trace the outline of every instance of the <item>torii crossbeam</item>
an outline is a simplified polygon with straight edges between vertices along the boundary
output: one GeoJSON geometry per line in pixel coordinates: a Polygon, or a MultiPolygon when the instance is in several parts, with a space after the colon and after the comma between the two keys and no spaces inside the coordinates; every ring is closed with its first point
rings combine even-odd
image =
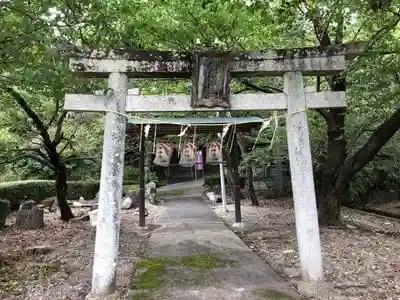
{"type": "Polygon", "coordinates": [[[336,74],[344,70],[346,59],[364,53],[364,43],[344,45],[334,45],[323,49],[319,47],[298,49],[254,51],[243,53],[199,53],[195,55],[179,54],[171,52],[116,51],[108,52],[95,51],[70,58],[70,70],[77,76],[109,78],[108,87],[114,92],[107,96],[67,94],[64,109],[72,111],[102,111],[106,113],[98,217],[92,285],[92,295],[102,296],[110,293],[115,289],[116,264],[118,248],[119,224],[119,203],[122,193],[126,120],[123,115],[128,112],[225,111],[287,110],[286,123],[293,194],[295,207],[297,235],[302,281],[317,287],[324,279],[311,154],[306,109],[345,107],[345,92],[308,92],[304,89],[303,76],[336,74]],[[192,96],[180,95],[165,95],[149,96],[128,94],[127,84],[128,77],[143,78],[193,78],[192,96]],[[231,95],[229,88],[230,78],[242,76],[284,76],[284,93],[272,94],[256,94],[231,95]],[[215,74],[209,75],[211,69],[217,70],[215,74]]]}

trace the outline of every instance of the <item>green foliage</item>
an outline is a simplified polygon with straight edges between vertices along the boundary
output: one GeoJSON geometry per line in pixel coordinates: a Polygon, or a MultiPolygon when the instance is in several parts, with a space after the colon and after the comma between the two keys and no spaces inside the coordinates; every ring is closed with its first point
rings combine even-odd
{"type": "MultiPolygon", "coordinates": [[[[304,47],[320,43],[322,34],[326,33],[331,42],[350,42],[354,40],[365,40],[371,42],[371,49],[386,52],[399,50],[400,33],[399,26],[399,2],[394,0],[388,8],[371,13],[370,2],[365,0],[311,1],[292,0],[288,1],[221,1],[168,0],[130,1],[52,1],[30,2],[18,0],[2,2],[0,13],[0,141],[0,181],[34,179],[54,179],[53,168],[38,158],[38,150],[47,156],[42,140],[32,121],[5,89],[11,87],[19,91],[44,124],[51,138],[55,136],[62,111],[65,92],[88,92],[106,87],[106,81],[76,78],[69,72],[66,58],[75,47],[100,49],[126,47],[131,48],[188,51],[205,48],[231,50],[245,50],[269,47],[304,47]],[[317,33],[319,27],[326,31],[317,33]]],[[[364,145],[373,130],[395,110],[400,102],[398,67],[398,54],[360,57],[349,62],[346,74],[348,104],[345,133],[350,155],[364,145]]],[[[62,124],[63,139],[56,147],[67,167],[69,180],[98,180],[100,176],[103,118],[101,114],[68,114],[62,124]]],[[[353,199],[365,199],[365,195],[384,174],[388,182],[399,182],[399,151],[400,139],[398,135],[388,142],[375,159],[356,176],[352,183],[353,199]]],[[[284,122],[279,125],[273,140],[274,123],[262,133],[258,142],[267,144],[244,157],[240,167],[242,174],[246,166],[252,165],[255,174],[287,160],[287,149],[284,122]]],[[[316,112],[308,111],[315,174],[320,174],[327,161],[326,121],[316,112]]],[[[171,93],[189,93],[188,80],[135,80],[130,86],[138,86],[144,94],[171,93]]],[[[282,88],[281,78],[253,78],[254,83],[282,88]]],[[[124,169],[125,179],[134,180],[138,170],[130,167],[124,169]]],[[[146,171],[146,182],[158,180],[154,174],[146,171]]],[[[327,80],[322,77],[321,90],[329,89],[327,80]]],[[[315,85],[315,78],[306,78],[307,85],[315,85]]],[[[233,90],[240,90],[243,86],[234,81],[233,90]]],[[[266,117],[271,115],[260,111],[259,116],[266,117]]],[[[378,188],[388,188],[383,182],[378,188]]]]}
{"type": "Polygon", "coordinates": [[[155,172],[151,171],[147,168],[145,170],[145,183],[153,182],[156,183],[157,186],[160,186],[160,183],[158,178],[155,172]]]}
{"type": "Polygon", "coordinates": [[[126,166],[125,164],[124,169],[124,180],[131,181],[138,181],[139,175],[139,169],[132,166],[126,166]]]}
{"type": "Polygon", "coordinates": [[[4,228],[7,217],[10,211],[10,201],[6,200],[4,200],[0,199],[0,229],[4,228]]]}
{"type": "Polygon", "coordinates": [[[205,176],[205,186],[209,187],[213,187],[219,185],[220,185],[220,176],[218,175],[207,175],[209,176],[205,176]]]}
{"type": "MultiPolygon", "coordinates": [[[[0,184],[0,198],[9,200],[11,204],[11,210],[17,210],[22,200],[23,201],[28,199],[38,202],[38,203],[46,198],[56,196],[54,180],[28,180],[26,181],[6,182],[0,184]]],[[[81,196],[87,199],[94,198],[99,189],[99,182],[71,181],[67,182],[68,188],[68,199],[77,199],[81,196]]]]}

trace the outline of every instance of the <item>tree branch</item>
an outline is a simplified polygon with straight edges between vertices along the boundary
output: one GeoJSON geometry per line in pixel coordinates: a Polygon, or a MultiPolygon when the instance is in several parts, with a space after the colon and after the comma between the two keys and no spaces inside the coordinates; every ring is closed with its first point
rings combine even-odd
{"type": "Polygon", "coordinates": [[[53,145],[56,146],[61,142],[63,134],[62,133],[62,129],[63,121],[64,121],[67,114],[67,111],[62,111],[62,112],[56,122],[56,132],[53,141],[53,145]]]}
{"type": "Polygon", "coordinates": [[[12,88],[7,87],[6,90],[9,94],[10,93],[21,107],[32,120],[35,126],[38,130],[44,141],[45,145],[49,145],[51,144],[51,140],[47,131],[46,127],[34,110],[31,109],[31,108],[23,97],[16,91],[12,88]]]}
{"type": "Polygon", "coordinates": [[[68,157],[64,159],[64,162],[67,163],[73,161],[86,160],[90,160],[96,163],[98,163],[98,158],[92,157],[68,157]]]}
{"type": "Polygon", "coordinates": [[[370,41],[367,48],[368,48],[374,45],[385,33],[385,31],[388,32],[396,28],[397,24],[399,24],[400,20],[400,15],[394,22],[383,27],[374,34],[370,39],[370,41]]]}
{"type": "Polygon", "coordinates": [[[47,125],[46,127],[49,128],[56,119],[60,109],[60,102],[58,98],[59,97],[55,97],[55,99],[56,103],[55,101],[56,106],[55,110],[51,119],[47,125]]]}
{"type": "Polygon", "coordinates": [[[352,137],[352,141],[349,147],[348,148],[348,153],[352,153],[351,152],[354,148],[356,144],[356,143],[359,139],[363,133],[369,132],[373,132],[376,130],[367,128],[366,129],[360,130],[360,131],[353,139],[352,137]]]}
{"type": "Polygon", "coordinates": [[[254,84],[249,81],[251,80],[245,79],[240,79],[240,82],[246,86],[246,87],[259,91],[266,93],[280,93],[284,91],[279,89],[273,87],[267,86],[265,86],[261,87],[254,84]]]}
{"type": "Polygon", "coordinates": [[[339,171],[339,175],[336,184],[337,187],[341,187],[355,174],[362,169],[365,165],[369,163],[373,158],[387,142],[400,128],[400,108],[398,108],[391,117],[381,124],[371,135],[367,142],[354,154],[348,157],[345,161],[342,167],[339,171]]]}
{"type": "Polygon", "coordinates": [[[53,170],[55,170],[55,167],[50,162],[39,157],[35,155],[30,153],[26,153],[25,156],[32,159],[32,160],[36,160],[34,161],[41,163],[43,165],[47,166],[53,170]]]}
{"type": "Polygon", "coordinates": [[[70,137],[68,138],[70,139],[64,139],[66,140],[66,144],[64,146],[59,152],[60,154],[64,152],[67,147],[70,146],[70,147],[74,152],[75,150],[72,145],[72,141],[71,141],[75,135],[78,129],[80,124],[78,123],[75,127],[70,137]]]}
{"type": "Polygon", "coordinates": [[[49,162],[49,157],[38,148],[20,148],[16,149],[12,149],[8,151],[11,152],[25,152],[27,153],[32,152],[36,153],[40,157],[45,160],[48,160],[49,162]]]}

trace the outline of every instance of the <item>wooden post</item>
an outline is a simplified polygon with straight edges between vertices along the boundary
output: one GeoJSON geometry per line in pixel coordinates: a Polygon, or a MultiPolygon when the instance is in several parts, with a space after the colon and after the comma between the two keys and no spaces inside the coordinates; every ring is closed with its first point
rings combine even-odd
{"type": "MultiPolygon", "coordinates": [[[[122,195],[123,175],[125,144],[126,120],[124,116],[111,112],[107,112],[105,118],[105,124],[102,159],[97,227],[94,254],[93,272],[91,296],[95,297],[99,297],[113,293],[115,289],[116,282],[117,259],[119,239],[120,221],[120,203],[122,195]]],[[[112,91],[112,95],[109,100],[110,107],[115,107],[115,110],[120,113],[124,113],[127,91],[127,75],[120,73],[113,73],[109,75],[108,86],[112,91]]]]}
{"type": "Polygon", "coordinates": [[[230,134],[232,141],[232,145],[227,146],[232,148],[229,159],[230,163],[230,168],[231,168],[234,193],[235,211],[235,227],[238,226],[240,227],[240,223],[242,222],[241,207],[241,196],[242,194],[240,190],[240,178],[238,170],[238,149],[237,138],[235,133],[231,128],[230,130],[230,134]]]}
{"type": "Polygon", "coordinates": [[[139,226],[141,227],[145,227],[145,170],[144,165],[145,159],[144,134],[144,127],[142,123],[141,127],[140,146],[139,171],[139,189],[140,187],[139,194],[140,199],[139,206],[139,226]]]}
{"type": "MultiPolygon", "coordinates": [[[[222,162],[219,164],[220,180],[221,190],[222,206],[224,215],[227,211],[227,207],[226,190],[225,181],[224,166],[222,162]]],[[[222,146],[222,143],[221,144],[222,146]]]]}
{"type": "Polygon", "coordinates": [[[287,96],[287,105],[288,107],[286,121],[288,146],[295,213],[298,246],[299,250],[300,268],[303,281],[310,283],[319,283],[323,281],[323,273],[321,249],[319,229],[313,173],[306,108],[305,93],[303,87],[303,78],[301,72],[289,72],[284,74],[284,90],[287,96]]]}

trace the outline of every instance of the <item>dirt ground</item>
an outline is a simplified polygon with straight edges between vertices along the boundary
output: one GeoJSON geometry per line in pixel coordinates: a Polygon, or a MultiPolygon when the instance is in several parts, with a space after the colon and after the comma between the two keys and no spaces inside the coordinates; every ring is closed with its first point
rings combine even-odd
{"type": "MultiPolygon", "coordinates": [[[[344,209],[342,213],[343,218],[348,224],[342,228],[321,228],[321,241],[323,246],[324,268],[327,281],[334,284],[335,289],[349,299],[378,300],[394,300],[400,299],[400,273],[395,273],[400,271],[400,220],[375,218],[368,215],[360,214],[356,211],[344,209]],[[379,230],[384,223],[384,230],[379,230]]],[[[239,234],[243,240],[284,278],[295,285],[300,278],[299,263],[297,252],[297,245],[293,203],[291,199],[284,199],[280,200],[263,200],[260,207],[254,207],[247,203],[242,206],[243,221],[254,225],[250,231],[239,234]]],[[[234,205],[228,205],[229,212],[223,216],[221,205],[215,207],[214,211],[228,222],[232,222],[234,218],[234,205]]]]}
{"type": "MultiPolygon", "coordinates": [[[[0,300],[10,299],[61,300],[82,300],[88,294],[91,285],[92,265],[94,246],[94,234],[89,225],[89,221],[72,221],[66,224],[59,220],[56,213],[45,212],[45,228],[37,230],[22,230],[12,226],[0,231],[0,300]],[[42,246],[41,253],[31,254],[30,247],[42,246]]],[[[134,261],[140,256],[149,237],[149,230],[138,229],[138,215],[133,213],[133,210],[124,210],[121,216],[120,250],[119,254],[117,284],[121,289],[126,288],[134,261]]],[[[15,224],[15,213],[8,220],[8,225],[15,224]]],[[[150,217],[152,212],[149,206],[150,217]]]]}

